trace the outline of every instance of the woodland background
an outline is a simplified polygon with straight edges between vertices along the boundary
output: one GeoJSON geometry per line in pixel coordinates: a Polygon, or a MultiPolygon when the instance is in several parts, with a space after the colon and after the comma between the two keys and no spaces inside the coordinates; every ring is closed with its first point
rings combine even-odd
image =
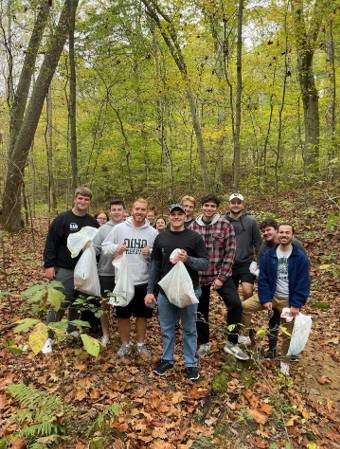
{"type": "Polygon", "coordinates": [[[340,439],[339,252],[339,111],[340,0],[247,1],[143,0],[42,1],[0,0],[0,175],[1,243],[0,270],[0,449],[26,449],[70,448],[83,449],[199,449],[214,448],[319,449],[338,448],[340,439]],[[80,342],[61,336],[51,355],[34,354],[29,347],[30,330],[13,332],[18,319],[44,319],[48,305],[44,294],[33,302],[20,294],[28,287],[43,286],[42,253],[50,219],[71,206],[75,186],[87,185],[94,191],[91,212],[103,207],[114,197],[122,197],[130,206],[135,198],[143,195],[160,213],[166,213],[168,204],[189,193],[197,197],[213,191],[222,197],[221,213],[226,212],[229,193],[238,190],[245,195],[248,210],[260,221],[268,215],[294,224],[311,260],[312,293],[304,312],[313,316],[313,329],[306,349],[288,379],[279,374],[279,362],[263,361],[267,322],[261,313],[254,325],[256,333],[249,364],[237,362],[223,352],[225,337],[225,309],[217,297],[213,297],[211,319],[212,351],[200,361],[201,378],[196,384],[184,380],[180,332],[176,344],[177,365],[172,376],[157,380],[151,372],[161,353],[160,329],[156,317],[150,322],[147,342],[154,357],[151,363],[134,355],[131,360],[117,362],[113,356],[119,345],[116,321],[111,322],[112,344],[96,358],[87,353],[80,342]]]}
{"type": "Polygon", "coordinates": [[[26,216],[52,216],[70,206],[75,185],[88,185],[94,192],[94,207],[102,206],[114,196],[122,197],[129,203],[137,196],[145,196],[161,210],[184,193],[200,195],[212,191],[221,195],[238,189],[251,197],[263,194],[278,195],[289,190],[312,185],[321,180],[337,179],[339,172],[339,141],[338,96],[340,2],[327,0],[255,1],[162,1],[148,0],[82,1],[74,0],[24,1],[9,0],[0,2],[0,112],[0,144],[1,158],[0,198],[5,229],[16,232],[21,226],[20,213],[26,209],[26,216]]]}

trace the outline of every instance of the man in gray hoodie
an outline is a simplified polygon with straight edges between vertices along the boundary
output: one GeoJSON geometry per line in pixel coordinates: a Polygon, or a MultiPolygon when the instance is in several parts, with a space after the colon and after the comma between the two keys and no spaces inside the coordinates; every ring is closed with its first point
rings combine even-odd
{"type": "Polygon", "coordinates": [[[259,227],[254,217],[252,217],[245,211],[244,198],[240,193],[233,193],[229,198],[228,206],[230,210],[226,213],[225,218],[230,222],[234,229],[236,238],[236,253],[232,273],[232,277],[237,289],[241,281],[243,293],[243,300],[247,299],[253,295],[253,288],[255,276],[249,272],[249,267],[254,258],[254,250],[257,255],[262,242],[259,227]]]}
{"type": "MultiPolygon", "coordinates": [[[[115,225],[122,223],[124,221],[125,203],[121,200],[114,200],[110,202],[109,209],[109,214],[111,218],[107,223],[99,228],[98,232],[93,241],[93,244],[96,251],[96,255],[99,256],[98,267],[98,272],[101,288],[101,292],[102,298],[107,298],[107,290],[112,292],[115,286],[114,269],[112,262],[114,258],[114,254],[102,254],[101,247],[102,244],[113,229],[115,225]]],[[[100,341],[104,346],[109,344],[109,321],[107,313],[107,303],[105,300],[101,302],[102,309],[106,312],[101,315],[100,319],[103,335],[100,341]]]]}
{"type": "Polygon", "coordinates": [[[132,345],[130,340],[131,324],[131,316],[136,317],[136,348],[139,353],[151,358],[151,354],[146,347],[145,342],[145,338],[147,326],[147,319],[152,317],[152,309],[145,305],[144,300],[147,293],[147,286],[149,274],[149,268],[150,258],[157,232],[149,223],[146,219],[148,205],[144,199],[140,198],[134,202],[131,213],[131,217],[127,217],[126,221],[114,227],[102,244],[102,250],[103,254],[110,254],[121,255],[126,252],[129,267],[134,284],[135,290],[135,294],[131,302],[124,307],[116,307],[118,320],[118,330],[122,344],[115,356],[117,358],[123,358],[131,353],[132,345]]]}

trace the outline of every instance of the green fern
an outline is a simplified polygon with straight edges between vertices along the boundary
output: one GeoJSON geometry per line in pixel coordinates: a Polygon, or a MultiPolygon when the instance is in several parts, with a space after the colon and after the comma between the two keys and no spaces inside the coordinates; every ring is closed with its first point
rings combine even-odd
{"type": "Polygon", "coordinates": [[[102,433],[107,433],[110,428],[110,425],[118,415],[121,407],[126,404],[124,403],[121,404],[115,403],[110,406],[101,412],[99,414],[93,424],[88,428],[87,432],[87,436],[89,436],[98,430],[102,433]]]}
{"type": "Polygon", "coordinates": [[[22,423],[25,419],[29,419],[35,423],[39,423],[52,420],[58,411],[62,406],[62,402],[59,396],[53,396],[46,392],[33,389],[22,384],[8,386],[8,390],[14,398],[18,399],[24,409],[17,414],[18,420],[22,423]]]}
{"type": "Polygon", "coordinates": [[[43,422],[39,424],[35,424],[21,430],[17,433],[16,434],[17,437],[22,438],[30,438],[30,439],[38,437],[44,437],[58,434],[60,430],[60,426],[56,423],[50,423],[46,421],[43,421],[43,422]]]}

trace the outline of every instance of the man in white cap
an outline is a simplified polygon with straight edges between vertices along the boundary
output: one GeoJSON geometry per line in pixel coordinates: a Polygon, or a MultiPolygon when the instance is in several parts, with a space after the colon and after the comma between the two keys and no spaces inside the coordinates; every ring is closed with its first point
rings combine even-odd
{"type": "Polygon", "coordinates": [[[262,242],[259,227],[255,219],[248,214],[245,209],[244,198],[240,193],[233,193],[229,198],[228,207],[229,205],[229,210],[224,217],[230,222],[234,229],[236,238],[236,252],[232,275],[236,288],[238,288],[240,281],[242,285],[243,295],[243,300],[247,299],[253,295],[253,287],[255,279],[255,275],[251,274],[249,268],[254,259],[254,251],[257,255],[262,242]]]}

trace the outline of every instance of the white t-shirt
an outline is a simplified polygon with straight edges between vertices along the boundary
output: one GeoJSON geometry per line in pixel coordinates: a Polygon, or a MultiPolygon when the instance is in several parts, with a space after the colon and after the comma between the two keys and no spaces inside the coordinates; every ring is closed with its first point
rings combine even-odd
{"type": "Polygon", "coordinates": [[[278,247],[276,251],[277,256],[278,260],[278,268],[276,288],[275,292],[275,296],[282,298],[289,299],[289,291],[288,268],[288,259],[292,252],[292,247],[289,251],[283,252],[278,247]]]}

